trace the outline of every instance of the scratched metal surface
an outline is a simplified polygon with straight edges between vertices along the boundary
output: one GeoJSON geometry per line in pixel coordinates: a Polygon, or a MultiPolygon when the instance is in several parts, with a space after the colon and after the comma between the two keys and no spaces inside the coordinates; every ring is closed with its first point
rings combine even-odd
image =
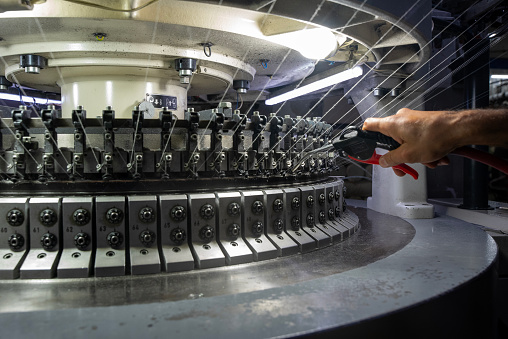
{"type": "Polygon", "coordinates": [[[18,297],[12,289],[23,284],[2,284],[0,323],[2,330],[14,337],[34,338],[47,337],[62,337],[87,338],[91,336],[138,337],[167,337],[168,333],[189,338],[209,336],[212,329],[214,337],[244,338],[290,336],[350,325],[415,305],[444,294],[473,279],[490,267],[496,256],[497,248],[493,240],[475,226],[449,217],[440,217],[430,220],[413,220],[409,223],[397,218],[362,209],[352,209],[360,216],[362,230],[349,241],[306,255],[236,267],[208,270],[190,274],[125,279],[121,282],[95,279],[94,283],[84,284],[69,281],[67,286],[51,282],[31,282],[22,287],[28,290],[18,297]]]}

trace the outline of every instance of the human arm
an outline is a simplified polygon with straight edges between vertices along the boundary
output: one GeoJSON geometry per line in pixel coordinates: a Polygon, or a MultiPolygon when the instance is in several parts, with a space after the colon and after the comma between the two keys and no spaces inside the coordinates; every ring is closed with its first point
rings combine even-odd
{"type": "MultiPolygon", "coordinates": [[[[364,122],[363,129],[380,132],[391,137],[402,145],[398,148],[380,157],[380,166],[385,167],[391,167],[401,163],[422,163],[429,167],[433,168],[439,165],[448,164],[447,154],[459,147],[472,144],[508,147],[508,109],[502,109],[492,110],[488,109],[456,111],[419,111],[403,108],[395,115],[384,118],[369,118],[364,122]]],[[[395,171],[397,175],[404,175],[399,171],[395,171]]]]}

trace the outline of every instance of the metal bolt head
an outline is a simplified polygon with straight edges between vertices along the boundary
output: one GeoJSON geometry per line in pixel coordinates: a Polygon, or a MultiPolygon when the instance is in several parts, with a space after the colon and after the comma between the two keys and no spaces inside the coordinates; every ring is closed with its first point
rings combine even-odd
{"type": "Polygon", "coordinates": [[[283,209],[284,204],[283,203],[282,199],[276,198],[273,203],[273,208],[274,212],[281,212],[283,209]]]}
{"type": "Polygon", "coordinates": [[[206,242],[213,240],[215,233],[214,228],[213,228],[210,226],[205,226],[200,230],[199,234],[201,239],[206,242]]]}
{"type": "Polygon", "coordinates": [[[145,207],[140,210],[138,215],[140,220],[143,222],[147,223],[152,222],[155,220],[155,212],[153,208],[149,207],[145,207]]]}
{"type": "Polygon", "coordinates": [[[335,216],[337,217],[341,216],[340,215],[341,210],[339,206],[336,206],[334,212],[335,210],[335,216]]]}
{"type": "Polygon", "coordinates": [[[326,198],[324,193],[321,193],[319,196],[319,204],[322,205],[326,202],[326,198]]]}
{"type": "Polygon", "coordinates": [[[45,226],[53,226],[57,221],[57,215],[55,211],[49,208],[40,212],[39,219],[41,224],[45,226]]]}
{"type": "Polygon", "coordinates": [[[17,250],[22,248],[25,242],[24,237],[20,234],[16,233],[11,235],[8,240],[9,247],[13,250],[17,250]]]}
{"type": "Polygon", "coordinates": [[[291,223],[292,230],[297,231],[299,230],[301,225],[300,218],[295,216],[295,217],[292,218],[291,223]]]}
{"type": "Polygon", "coordinates": [[[89,235],[87,233],[79,232],[81,233],[77,233],[74,237],[74,242],[76,247],[81,250],[85,250],[89,245],[91,240],[89,235]]]}
{"type": "Polygon", "coordinates": [[[90,213],[88,210],[80,208],[80,209],[75,210],[75,211],[73,214],[73,219],[76,224],[81,226],[86,224],[89,223],[90,219],[90,213]]]}
{"type": "Polygon", "coordinates": [[[229,204],[227,210],[228,215],[233,216],[239,215],[241,210],[239,203],[233,202],[229,204]]]}
{"type": "Polygon", "coordinates": [[[258,221],[259,222],[255,222],[252,226],[252,233],[254,237],[258,237],[263,234],[264,227],[262,222],[258,221]]]}
{"type": "Polygon", "coordinates": [[[276,219],[273,224],[273,228],[275,233],[277,234],[281,234],[283,231],[284,227],[284,223],[282,219],[276,219]]]}
{"type": "Polygon", "coordinates": [[[156,239],[156,234],[153,232],[149,230],[144,230],[146,231],[141,232],[139,236],[139,239],[142,244],[148,247],[151,247],[154,243],[156,239]]]}
{"type": "Polygon", "coordinates": [[[184,207],[179,205],[177,205],[172,208],[170,212],[170,215],[172,219],[179,222],[184,220],[186,216],[186,212],[184,207]]]}
{"type": "Polygon", "coordinates": [[[340,194],[339,190],[336,190],[335,193],[335,200],[338,201],[340,200],[340,194]]]}
{"type": "Polygon", "coordinates": [[[311,228],[314,227],[314,215],[311,213],[309,213],[306,218],[306,220],[307,226],[311,228]]]}
{"type": "Polygon", "coordinates": [[[252,205],[252,207],[251,208],[253,213],[257,215],[262,214],[264,209],[264,206],[262,202],[258,200],[256,200],[252,205]]]}
{"type": "Polygon", "coordinates": [[[18,209],[13,209],[7,212],[6,218],[7,222],[12,226],[20,226],[24,221],[24,216],[23,212],[18,209]]]}
{"type": "Polygon", "coordinates": [[[230,225],[228,229],[228,235],[236,239],[241,233],[241,229],[239,225],[235,223],[235,224],[230,225]]]}
{"type": "Polygon", "coordinates": [[[40,242],[43,248],[48,251],[53,249],[57,244],[57,238],[54,234],[50,233],[45,233],[41,238],[40,242]]]}
{"type": "Polygon", "coordinates": [[[110,208],[106,213],[106,218],[109,223],[114,224],[118,224],[122,222],[123,218],[123,211],[117,208],[113,207],[114,208],[110,208]]]}
{"type": "Polygon", "coordinates": [[[111,248],[117,249],[121,247],[123,242],[123,236],[121,233],[114,231],[115,232],[110,232],[107,236],[107,241],[111,248]]]}
{"type": "Polygon", "coordinates": [[[330,221],[333,221],[335,218],[335,214],[333,209],[331,207],[328,211],[328,217],[330,221]]]}
{"type": "Polygon", "coordinates": [[[314,204],[314,197],[311,195],[309,195],[306,200],[306,203],[307,207],[311,208],[314,204]]]}
{"type": "Polygon", "coordinates": [[[214,215],[214,208],[213,206],[209,204],[206,204],[202,206],[200,210],[200,214],[203,219],[211,219],[214,215]]]}
{"type": "Polygon", "coordinates": [[[332,203],[334,199],[334,195],[335,196],[333,191],[330,191],[328,194],[328,200],[331,204],[332,203]]]}
{"type": "Polygon", "coordinates": [[[175,244],[180,245],[184,242],[186,238],[186,234],[184,230],[183,229],[178,227],[178,228],[173,229],[170,234],[170,238],[175,244]]]}
{"type": "Polygon", "coordinates": [[[137,161],[139,162],[143,160],[143,155],[139,154],[135,156],[136,160],[137,161]]]}
{"type": "Polygon", "coordinates": [[[105,156],[104,154],[104,160],[107,162],[111,162],[112,160],[112,156],[110,154],[106,154],[105,156]]]}
{"type": "Polygon", "coordinates": [[[326,216],[324,211],[320,211],[319,214],[319,221],[322,225],[323,224],[326,222],[326,216]]]}
{"type": "Polygon", "coordinates": [[[291,205],[293,210],[296,210],[300,208],[300,198],[296,197],[295,196],[292,200],[291,205]]]}

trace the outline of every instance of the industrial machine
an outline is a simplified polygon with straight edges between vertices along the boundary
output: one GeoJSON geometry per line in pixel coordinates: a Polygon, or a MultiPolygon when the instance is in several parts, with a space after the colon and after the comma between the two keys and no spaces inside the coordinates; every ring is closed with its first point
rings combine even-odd
{"type": "MultiPolygon", "coordinates": [[[[328,147],[347,125],[359,125],[366,117],[393,114],[401,107],[424,108],[432,86],[427,75],[437,73],[431,63],[435,56],[450,61],[435,51],[437,21],[442,32],[466,21],[450,3],[334,0],[289,1],[65,0],[29,1],[9,0],[0,2],[0,87],[4,94],[0,131],[0,322],[3,333],[16,337],[68,337],[111,336],[258,337],[329,335],[369,336],[375,333],[395,336],[466,335],[478,330],[493,338],[496,334],[494,301],[495,261],[498,254],[494,240],[475,225],[446,215],[446,210],[435,218],[435,206],[428,202],[425,167],[414,165],[418,179],[397,177],[388,170],[374,168],[371,198],[367,201],[346,201],[346,187],[340,172],[346,162],[342,154],[328,147]],[[450,13],[437,10],[450,5],[450,13]],[[289,101],[304,94],[304,100],[289,101]]],[[[471,3],[465,12],[487,18],[487,25],[472,30],[483,37],[498,29],[500,1],[481,8],[471,3]]],[[[441,49],[457,47],[441,38],[441,49]]]]}

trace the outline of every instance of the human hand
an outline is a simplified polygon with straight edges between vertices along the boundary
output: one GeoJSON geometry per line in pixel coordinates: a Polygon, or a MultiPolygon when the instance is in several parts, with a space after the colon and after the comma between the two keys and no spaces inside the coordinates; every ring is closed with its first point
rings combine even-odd
{"type": "MultiPolygon", "coordinates": [[[[382,118],[369,118],[364,121],[363,130],[377,131],[391,137],[402,145],[394,150],[387,153],[380,158],[379,162],[382,167],[391,167],[403,163],[421,163],[431,168],[435,168],[437,166],[449,164],[449,159],[445,156],[460,145],[454,126],[458,116],[455,112],[437,111],[417,111],[406,108],[403,108],[395,115],[382,118]]],[[[401,170],[394,169],[395,174],[399,176],[406,175],[401,170]]]]}

